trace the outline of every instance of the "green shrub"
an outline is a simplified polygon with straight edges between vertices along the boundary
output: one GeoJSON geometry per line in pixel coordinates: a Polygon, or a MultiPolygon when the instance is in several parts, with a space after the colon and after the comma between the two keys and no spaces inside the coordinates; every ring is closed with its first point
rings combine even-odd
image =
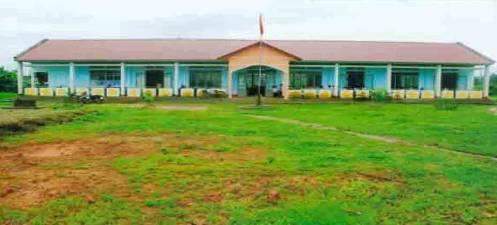
{"type": "Polygon", "coordinates": [[[143,100],[147,103],[153,103],[155,99],[154,96],[153,97],[150,93],[146,92],[142,97],[143,100]]]}
{"type": "Polygon", "coordinates": [[[376,89],[371,91],[371,99],[378,102],[384,102],[390,100],[390,96],[388,94],[387,90],[382,88],[380,89],[376,89]]]}
{"type": "Polygon", "coordinates": [[[434,105],[436,109],[441,110],[448,110],[448,111],[452,110],[456,110],[458,107],[458,106],[457,102],[453,99],[439,99],[435,101],[434,105]]]}

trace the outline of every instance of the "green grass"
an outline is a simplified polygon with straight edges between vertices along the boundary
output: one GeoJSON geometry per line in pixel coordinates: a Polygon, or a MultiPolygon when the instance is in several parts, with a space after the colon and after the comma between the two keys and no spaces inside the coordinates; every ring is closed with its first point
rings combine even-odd
{"type": "Polygon", "coordinates": [[[271,111],[265,111],[260,114],[294,119],[336,127],[345,130],[349,130],[371,134],[395,137],[422,144],[436,145],[446,148],[493,156],[497,156],[497,116],[489,110],[497,106],[477,105],[460,105],[457,110],[450,111],[437,109],[431,104],[387,104],[361,103],[359,104],[335,104],[331,105],[317,104],[306,104],[298,106],[292,105],[280,106],[271,111]]]}
{"type": "Polygon", "coordinates": [[[0,92],[0,107],[5,107],[10,106],[13,104],[9,101],[12,100],[16,97],[16,93],[2,92],[0,92]]]}
{"type": "Polygon", "coordinates": [[[104,164],[126,177],[133,193],[129,198],[118,198],[105,194],[93,204],[85,203],[78,194],[55,200],[31,209],[11,209],[5,205],[0,221],[40,224],[138,224],[145,222],[155,224],[293,224],[497,224],[497,177],[496,162],[417,146],[395,145],[352,136],[339,131],[321,130],[279,122],[258,120],[245,114],[261,114],[295,119],[357,131],[398,137],[414,142],[440,145],[464,151],[472,151],[491,155],[495,154],[497,116],[488,113],[489,106],[464,105],[453,111],[437,111],[432,105],[374,104],[330,104],[276,105],[270,110],[242,110],[238,104],[220,103],[209,105],[208,111],[168,111],[152,108],[137,108],[118,105],[96,105],[87,107],[98,112],[83,116],[70,123],[45,127],[34,133],[8,137],[4,141],[11,144],[56,142],[109,135],[137,135],[153,137],[166,133],[175,134],[181,144],[172,144],[176,139],[159,138],[149,154],[134,156],[120,156],[104,164]],[[213,141],[208,144],[194,144],[202,138],[213,141]],[[271,200],[268,196],[274,190],[279,198],[271,200]],[[259,149],[255,153],[243,154],[248,149],[259,149]],[[211,154],[219,158],[208,158],[211,154]]]}

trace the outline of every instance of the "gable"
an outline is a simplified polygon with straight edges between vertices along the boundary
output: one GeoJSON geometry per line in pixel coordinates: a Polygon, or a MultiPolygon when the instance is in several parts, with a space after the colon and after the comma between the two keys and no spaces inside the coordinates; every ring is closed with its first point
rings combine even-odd
{"type": "Polygon", "coordinates": [[[300,58],[284,51],[267,44],[262,44],[261,46],[257,43],[245,47],[221,57],[219,59],[227,60],[229,63],[230,70],[234,71],[237,70],[256,65],[264,65],[278,69],[283,71],[287,70],[288,66],[291,61],[299,61],[300,58]],[[262,52],[263,57],[260,56],[262,52]]]}

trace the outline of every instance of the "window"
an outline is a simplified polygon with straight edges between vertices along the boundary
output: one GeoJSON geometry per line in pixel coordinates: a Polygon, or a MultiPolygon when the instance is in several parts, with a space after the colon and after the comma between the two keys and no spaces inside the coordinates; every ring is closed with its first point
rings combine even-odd
{"type": "Polygon", "coordinates": [[[443,70],[442,72],[442,76],[441,87],[443,91],[443,89],[456,90],[457,88],[457,82],[458,76],[459,74],[457,70],[443,70]]]}
{"type": "Polygon", "coordinates": [[[36,86],[37,87],[48,87],[48,73],[46,72],[35,72],[36,86]]]}
{"type": "Polygon", "coordinates": [[[417,69],[394,69],[392,72],[392,83],[391,85],[392,89],[418,89],[419,85],[419,73],[417,69]]]}
{"type": "Polygon", "coordinates": [[[320,88],[322,83],[322,75],[320,71],[296,71],[291,73],[290,83],[290,87],[293,89],[312,88],[320,88]]]}
{"type": "Polygon", "coordinates": [[[221,88],[222,86],[222,75],[221,70],[191,70],[190,73],[190,87],[195,88],[221,88]]]}
{"type": "Polygon", "coordinates": [[[347,83],[346,88],[349,89],[361,89],[365,87],[365,73],[363,68],[347,68],[347,83]]]}
{"type": "Polygon", "coordinates": [[[92,67],[94,68],[90,68],[90,81],[91,87],[120,87],[120,68],[118,67],[92,67]]]}

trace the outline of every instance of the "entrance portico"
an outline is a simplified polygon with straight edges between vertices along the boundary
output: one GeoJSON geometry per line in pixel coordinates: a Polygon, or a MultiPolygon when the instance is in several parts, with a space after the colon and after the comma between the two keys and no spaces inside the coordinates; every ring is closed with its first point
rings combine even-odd
{"type": "Polygon", "coordinates": [[[237,50],[221,57],[218,59],[227,60],[228,62],[228,95],[231,99],[233,95],[233,73],[240,70],[255,66],[262,66],[274,68],[280,71],[282,74],[281,84],[282,94],[285,99],[288,99],[289,79],[289,73],[290,61],[298,61],[300,58],[268,44],[259,42],[253,44],[237,50]]]}

